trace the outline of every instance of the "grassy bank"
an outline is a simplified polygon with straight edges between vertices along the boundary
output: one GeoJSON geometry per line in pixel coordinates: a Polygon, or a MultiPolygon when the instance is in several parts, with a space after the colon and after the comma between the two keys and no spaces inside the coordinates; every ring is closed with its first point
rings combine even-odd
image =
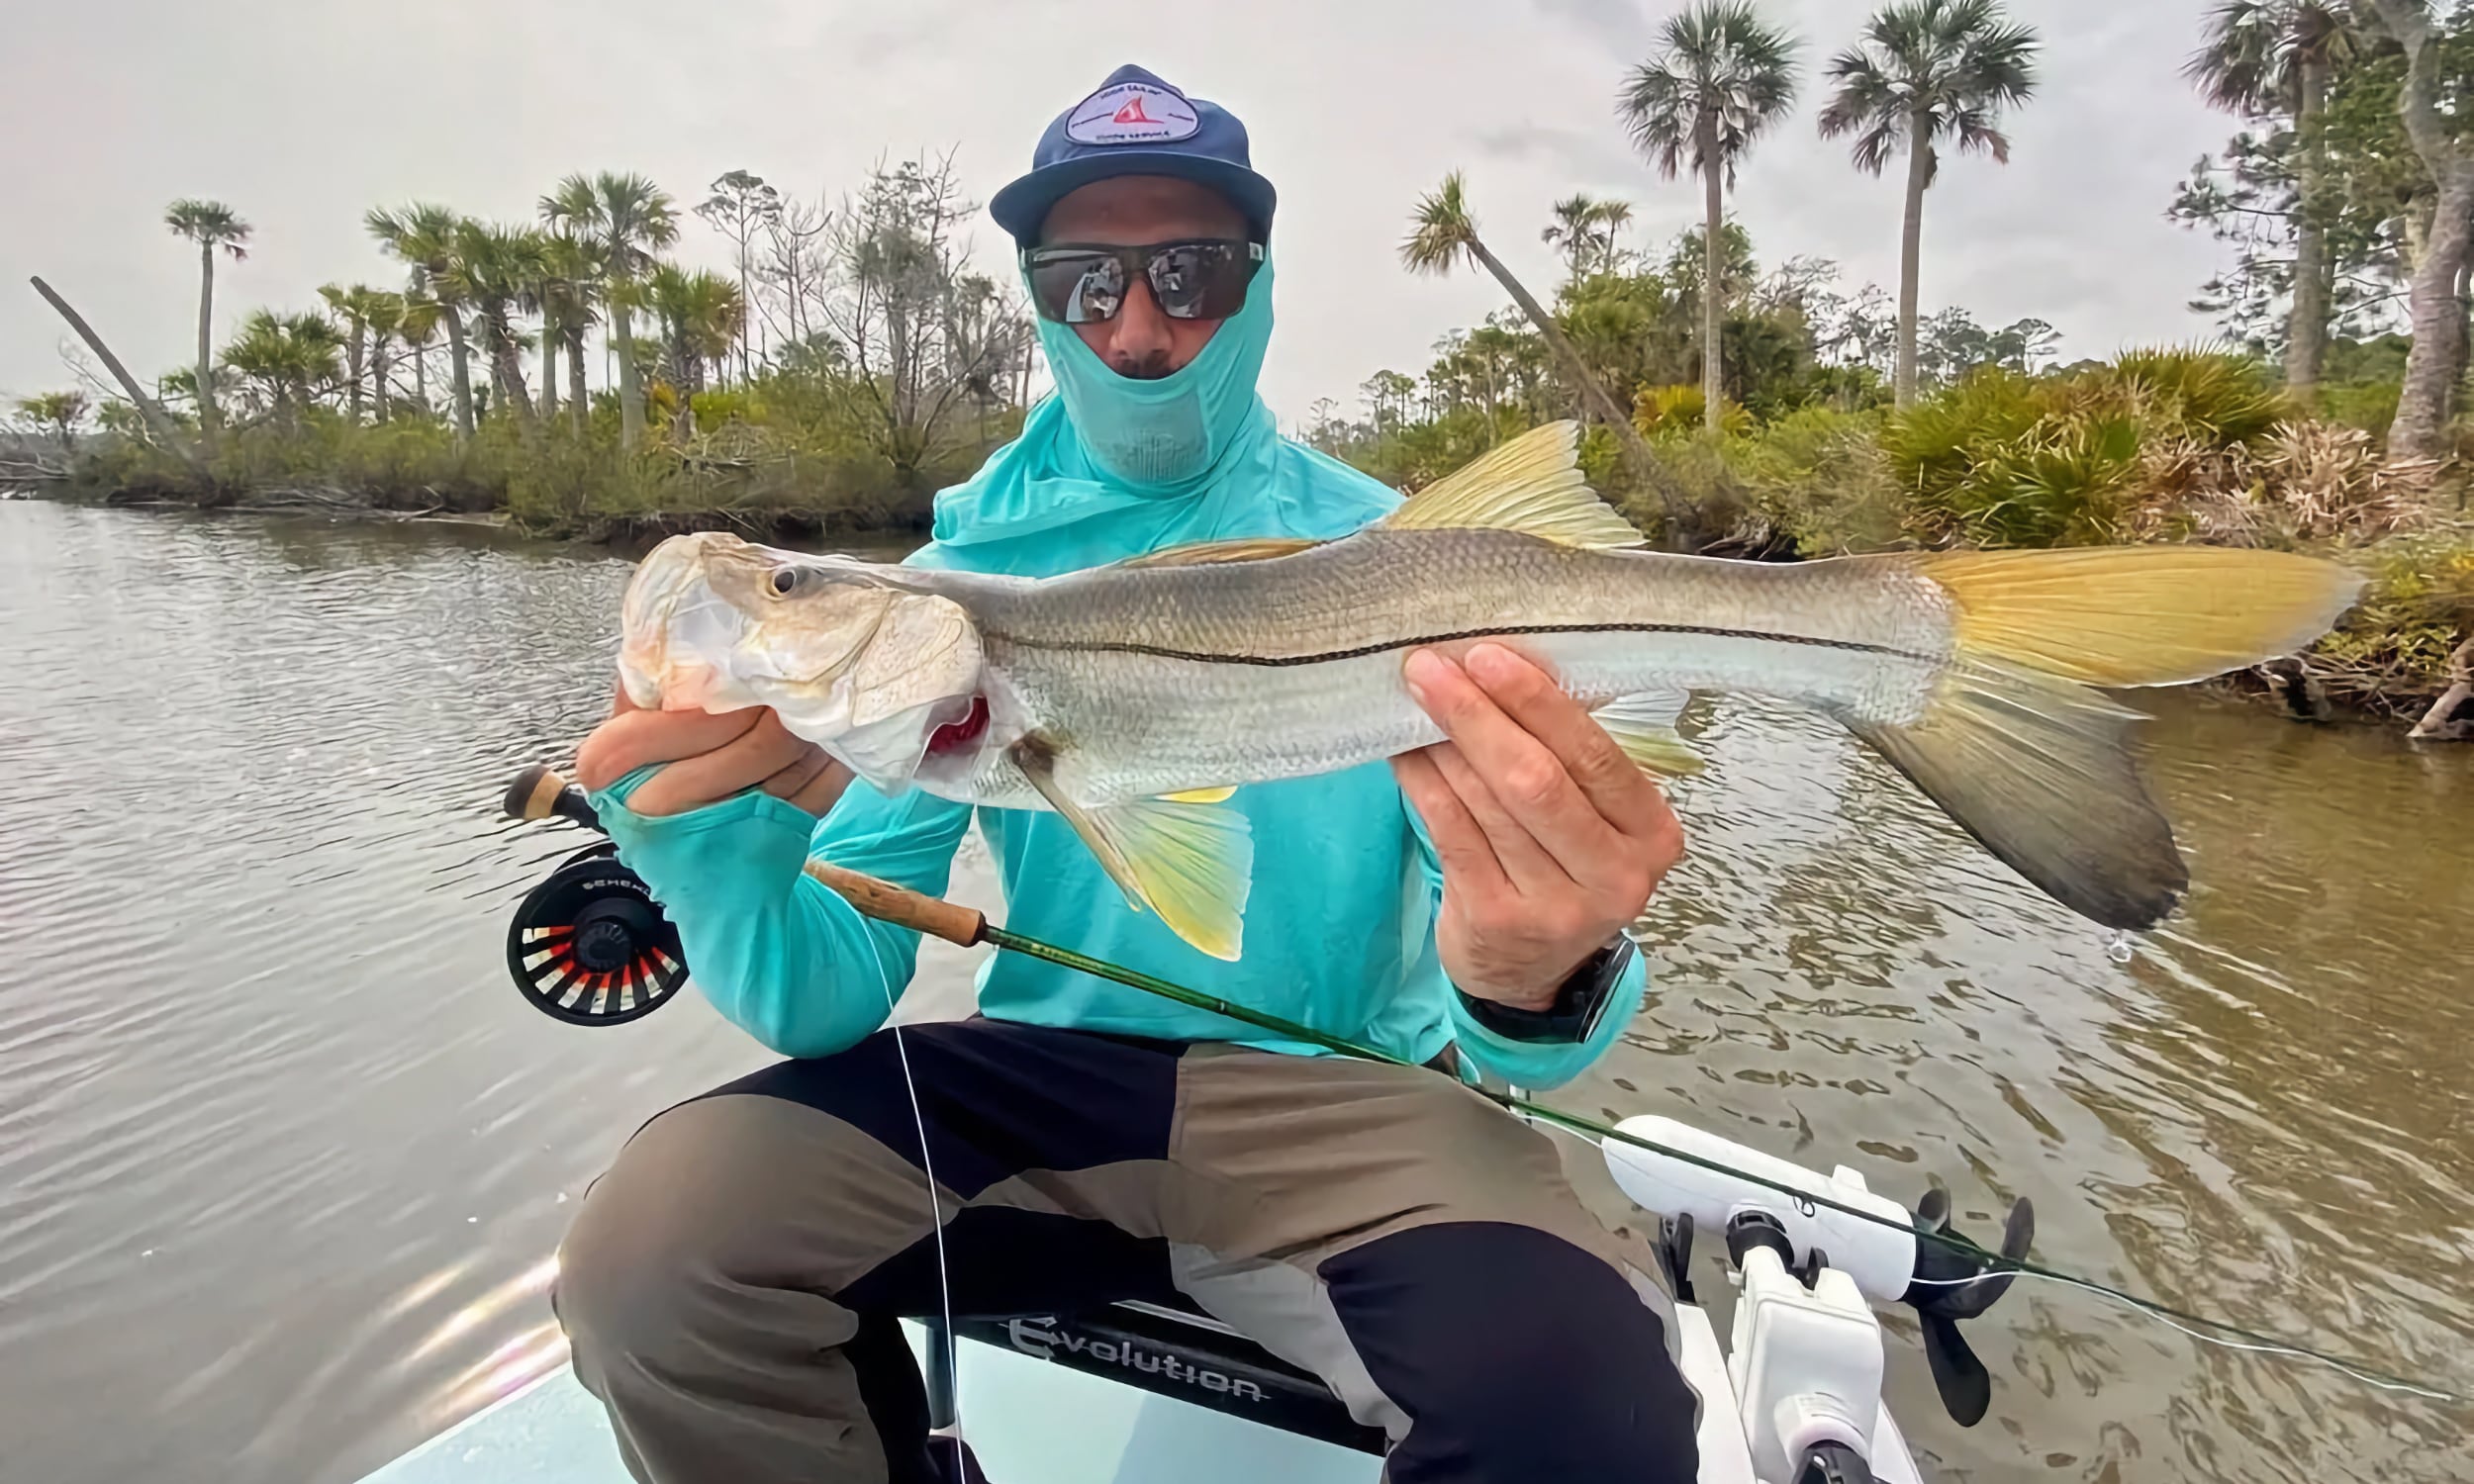
{"type": "Polygon", "coordinates": [[[905,456],[872,445],[861,430],[820,426],[798,417],[796,401],[759,387],[697,397],[695,432],[683,433],[674,422],[634,455],[619,452],[617,411],[605,398],[580,427],[568,419],[523,426],[505,418],[483,418],[472,439],[458,439],[441,419],[415,415],[356,424],[324,407],[227,431],[199,463],[138,436],[107,433],[82,440],[73,457],[52,459],[56,477],[24,483],[43,494],[108,504],[173,503],[208,509],[312,509],[501,515],[533,534],[623,541],[674,530],[728,527],[795,538],[924,531],[935,491],[965,476],[1020,422],[1010,408],[905,456]]]}

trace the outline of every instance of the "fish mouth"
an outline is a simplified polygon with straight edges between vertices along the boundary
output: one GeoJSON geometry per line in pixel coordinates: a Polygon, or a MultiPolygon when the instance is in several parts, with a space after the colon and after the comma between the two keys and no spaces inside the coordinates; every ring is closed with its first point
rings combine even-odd
{"type": "Polygon", "coordinates": [[[949,756],[975,743],[987,731],[991,714],[988,699],[984,694],[975,693],[968,697],[961,715],[936,727],[928,736],[924,752],[926,759],[949,756]]]}
{"type": "Polygon", "coordinates": [[[618,667],[631,702],[646,708],[711,709],[718,693],[734,688],[734,680],[715,657],[738,654],[771,605],[762,596],[776,574],[829,566],[826,562],[757,545],[727,532],[701,531],[666,538],[642,559],[624,595],[618,667]]]}

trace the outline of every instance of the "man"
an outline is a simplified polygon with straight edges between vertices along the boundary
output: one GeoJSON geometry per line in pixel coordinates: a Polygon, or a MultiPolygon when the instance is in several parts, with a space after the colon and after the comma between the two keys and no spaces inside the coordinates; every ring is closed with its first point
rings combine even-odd
{"type": "MultiPolygon", "coordinates": [[[[1042,812],[981,811],[1015,928],[1393,1052],[1432,1070],[1306,1055],[1224,1019],[1010,955],[987,962],[976,1020],[882,1030],[913,968],[914,937],[868,921],[799,869],[809,855],[940,893],[972,809],[915,791],[889,798],[859,787],[770,715],[619,711],[582,747],[577,768],[621,850],[675,918],[702,989],[731,1019],[790,1060],[653,1118],[589,1193],[564,1251],[554,1304],[634,1474],[660,1484],[944,1479],[960,1468],[949,1445],[926,1438],[921,1387],[898,1319],[952,1311],[1011,1314],[1183,1294],[1330,1383],[1360,1419],[1389,1432],[1391,1481],[1689,1480],[1696,1402],[1673,1365],[1665,1300],[1572,1196],[1548,1138],[1501,1113],[1450,1074],[1457,1061],[1533,1088],[1565,1082],[1605,1051],[1641,1002],[1643,972],[1621,935],[1682,849],[1664,797],[1543,672],[1500,646],[1406,657],[1406,680],[1451,740],[1391,763],[1240,790],[1257,860],[1242,961],[1208,960],[1125,900],[1061,818],[1042,812]]],[[[1279,434],[1255,388],[1270,330],[1272,185],[1252,169],[1242,124],[1129,66],[1049,126],[1027,173],[991,203],[1017,247],[1058,390],[971,482],[942,494],[920,564],[1048,576],[1197,539],[1344,535],[1397,504],[1397,494],[1279,434]]]]}

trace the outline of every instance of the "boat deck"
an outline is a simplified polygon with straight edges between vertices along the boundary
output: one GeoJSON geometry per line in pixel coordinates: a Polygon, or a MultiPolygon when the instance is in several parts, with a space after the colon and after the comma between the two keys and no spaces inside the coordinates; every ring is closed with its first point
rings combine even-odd
{"type": "MultiPolygon", "coordinates": [[[[960,1348],[960,1417],[973,1448],[990,1477],[1001,1484],[1122,1484],[1171,1478],[1183,1484],[1375,1484],[1380,1460],[986,1345],[967,1344],[960,1348]]],[[[600,1406],[563,1366],[366,1476],[368,1484],[628,1484],[600,1406]]],[[[914,1350],[924,1348],[921,1334],[911,1330],[914,1350]]]]}

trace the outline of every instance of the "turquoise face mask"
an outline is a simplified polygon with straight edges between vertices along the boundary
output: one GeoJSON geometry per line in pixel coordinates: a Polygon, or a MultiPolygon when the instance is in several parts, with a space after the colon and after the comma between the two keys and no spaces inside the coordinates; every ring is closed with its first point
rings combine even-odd
{"type": "Polygon", "coordinates": [[[1209,472],[1253,424],[1258,380],[1272,327],[1273,266],[1268,254],[1239,313],[1222,323],[1195,360],[1165,378],[1144,381],[1119,375],[1097,356],[1070,326],[1038,318],[1036,329],[1073,428],[1091,459],[1102,472],[1131,487],[1155,489],[1182,485],[1209,472]]]}

